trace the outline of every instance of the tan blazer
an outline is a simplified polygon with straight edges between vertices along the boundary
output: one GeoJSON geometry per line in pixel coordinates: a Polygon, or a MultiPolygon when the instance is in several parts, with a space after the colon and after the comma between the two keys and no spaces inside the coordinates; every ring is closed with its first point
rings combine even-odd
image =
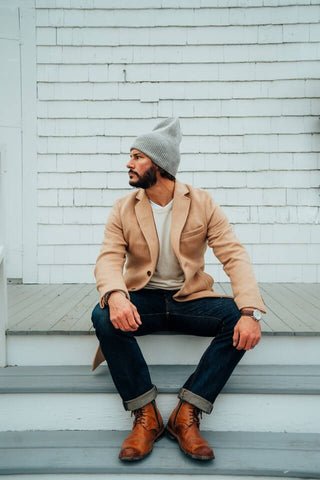
{"type": "MultiPolygon", "coordinates": [[[[215,255],[223,265],[224,270],[230,278],[235,302],[239,309],[246,307],[254,307],[265,313],[265,306],[260,295],[254,273],[246,250],[238,240],[222,210],[206,191],[176,181],[172,214],[171,245],[185,275],[185,281],[181,288],[174,296],[176,301],[186,301],[198,298],[222,296],[213,290],[214,279],[204,271],[204,254],[209,244],[215,255]]],[[[100,296],[100,306],[104,308],[104,294],[114,290],[123,290],[130,299],[129,292],[141,289],[146,285],[155,271],[159,250],[159,245],[151,205],[144,190],[138,189],[116,201],[106,224],[104,239],[95,269],[95,275],[100,296]],[[125,264],[125,273],[122,272],[125,264]]],[[[94,370],[104,359],[99,346],[93,364],[94,370]]]]}

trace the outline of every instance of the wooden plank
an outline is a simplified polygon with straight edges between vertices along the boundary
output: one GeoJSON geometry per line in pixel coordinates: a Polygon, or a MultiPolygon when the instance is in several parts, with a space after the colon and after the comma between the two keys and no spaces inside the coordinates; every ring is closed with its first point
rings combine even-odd
{"type": "MultiPolygon", "coordinates": [[[[93,446],[91,448],[116,446],[117,444],[121,445],[123,437],[127,435],[127,431],[90,430],[92,431],[38,431],[0,432],[0,449],[5,448],[26,447],[35,448],[60,446],[60,448],[93,446]]],[[[241,449],[243,445],[253,449],[264,448],[268,450],[273,448],[277,450],[290,447],[294,451],[319,451],[320,447],[320,439],[317,433],[306,434],[302,433],[252,432],[213,432],[207,431],[202,433],[207,436],[208,440],[214,444],[219,444],[223,448],[228,447],[232,449],[241,449]],[[238,440],[245,438],[245,442],[238,440]]],[[[205,465],[205,463],[192,462],[190,465],[194,464],[205,465]]],[[[170,443],[171,448],[174,444],[170,443]]],[[[144,462],[139,463],[141,466],[144,462]]]]}
{"type": "Polygon", "coordinates": [[[69,311],[75,308],[78,302],[85,296],[87,292],[92,286],[87,284],[78,284],[75,292],[74,288],[70,295],[69,289],[67,289],[59,296],[59,300],[54,309],[49,305],[45,307],[45,315],[40,319],[36,319],[36,321],[32,323],[32,329],[45,329],[49,331],[53,325],[57,323],[57,321],[62,319],[66,313],[66,310],[69,311]]]}
{"type": "MultiPolygon", "coordinates": [[[[11,366],[5,369],[0,369],[0,375],[1,383],[5,377],[21,377],[25,376],[32,377],[48,377],[52,376],[57,377],[67,376],[86,377],[91,378],[97,376],[107,377],[108,373],[108,368],[105,364],[100,366],[92,373],[90,365],[63,365],[41,366],[11,366]]],[[[293,365],[289,364],[273,365],[275,364],[264,365],[259,365],[243,364],[239,363],[233,371],[232,376],[248,376],[252,375],[257,376],[275,376],[279,375],[292,376],[299,376],[303,377],[309,375],[320,377],[320,365],[315,364],[311,365],[307,364],[303,365],[299,364],[293,365]]],[[[163,369],[169,371],[173,368],[181,369],[185,369],[190,372],[195,366],[185,364],[181,365],[173,364],[175,365],[150,365],[150,369],[154,372],[157,369],[163,369]]],[[[16,380],[16,385],[20,385],[20,380],[16,380]]],[[[167,378],[165,374],[163,378],[167,378]]]]}
{"type": "MultiPolygon", "coordinates": [[[[306,313],[315,320],[316,320],[316,324],[320,323],[320,311],[318,306],[313,304],[313,302],[310,302],[306,295],[302,295],[295,289],[290,288],[288,284],[280,284],[280,291],[286,296],[288,304],[292,304],[297,305],[302,312],[306,313]]],[[[296,306],[294,308],[296,311],[296,306]]]]}
{"type": "MultiPolygon", "coordinates": [[[[180,451],[177,444],[165,437],[155,444],[153,453],[141,462],[130,462],[130,474],[154,476],[154,472],[161,476],[176,475],[232,475],[248,477],[253,475],[287,478],[320,478],[319,436],[314,434],[243,432],[203,432],[203,435],[212,446],[216,455],[215,460],[210,462],[195,462],[180,451]]],[[[4,432],[0,434],[0,474],[4,475],[23,474],[27,475],[44,474],[128,474],[128,464],[119,461],[118,454],[121,445],[129,431],[39,431],[37,432],[4,432]]]]}
{"type": "MultiPolygon", "coordinates": [[[[268,315],[264,315],[262,320],[260,321],[261,327],[261,332],[264,333],[275,333],[279,331],[279,320],[274,313],[269,310],[268,315]]],[[[287,329],[282,331],[287,332],[287,329]]]]}
{"type": "MultiPolygon", "coordinates": [[[[50,315],[49,328],[54,331],[94,332],[91,323],[91,311],[100,298],[93,284],[40,285],[8,285],[8,295],[11,300],[15,298],[19,316],[15,316],[11,313],[16,310],[9,309],[9,330],[20,330],[33,331],[33,325],[37,325],[36,330],[45,331],[45,323],[43,309],[46,303],[50,303],[50,309],[45,309],[46,315],[50,315]],[[62,287],[64,295],[54,296],[53,291],[59,292],[62,287]],[[80,297],[78,293],[80,288],[84,288],[80,297]],[[76,303],[71,299],[76,295],[76,303]],[[68,288],[69,294],[65,295],[68,288]],[[55,315],[58,310],[60,315],[55,315]]],[[[318,308],[320,303],[320,299],[317,295],[320,290],[319,284],[275,284],[261,283],[260,287],[267,307],[267,315],[265,315],[261,324],[263,333],[287,333],[292,334],[320,332],[320,317],[318,308]],[[307,319],[298,316],[296,305],[298,301],[301,315],[301,304],[306,312],[312,311],[312,316],[307,319]]],[[[216,291],[223,295],[232,295],[231,283],[222,282],[215,284],[216,291]]]]}
{"type": "Polygon", "coordinates": [[[274,298],[276,297],[283,302],[286,306],[287,310],[289,310],[300,320],[303,325],[311,331],[319,331],[320,326],[319,309],[294,293],[286,288],[284,284],[277,284],[270,287],[271,294],[274,298]]]}
{"type": "Polygon", "coordinates": [[[40,317],[43,319],[43,309],[45,306],[49,306],[54,309],[62,293],[66,291],[66,289],[71,289],[63,285],[52,285],[50,289],[46,288],[40,292],[35,296],[30,297],[20,304],[20,310],[16,313],[13,308],[9,313],[10,317],[10,324],[14,327],[20,326],[23,322],[24,323],[28,322],[30,318],[34,320],[40,317]],[[25,305],[23,309],[21,309],[21,305],[25,305]]]}
{"type": "Polygon", "coordinates": [[[306,301],[311,304],[318,309],[320,309],[320,284],[311,286],[308,284],[295,284],[289,283],[284,285],[285,287],[286,288],[292,292],[298,297],[306,301]],[[315,286],[318,288],[311,288],[315,286]]]}
{"type": "Polygon", "coordinates": [[[85,308],[80,312],[80,316],[76,319],[75,323],[71,326],[71,331],[84,331],[88,332],[93,329],[91,318],[92,311],[95,306],[99,301],[99,295],[95,288],[90,294],[87,300],[87,308],[85,308]]]}
{"type": "Polygon", "coordinates": [[[285,303],[282,295],[279,295],[277,288],[273,288],[269,284],[267,287],[264,285],[260,285],[260,289],[263,297],[265,301],[268,306],[273,312],[277,312],[277,316],[281,319],[279,323],[279,331],[306,332],[311,332],[312,330],[293,313],[288,307],[287,303],[285,303]]]}
{"type": "Polygon", "coordinates": [[[263,295],[266,306],[267,312],[264,316],[265,320],[268,324],[274,333],[288,333],[292,335],[294,334],[294,328],[290,325],[283,318],[286,312],[285,307],[277,302],[268,294],[264,291],[263,295]]]}
{"type": "MultiPolygon", "coordinates": [[[[41,304],[41,308],[38,308],[38,302],[34,304],[37,307],[35,311],[21,320],[18,325],[15,325],[15,329],[19,329],[19,331],[45,331],[49,329],[49,325],[47,320],[49,315],[53,312],[59,313],[62,317],[67,308],[68,310],[75,303],[74,296],[75,289],[73,285],[59,285],[59,292],[53,297],[48,293],[44,296],[44,300],[41,304]]],[[[77,285],[77,291],[81,290],[83,287],[77,285]]]]}
{"type": "MultiPolygon", "coordinates": [[[[65,367],[12,367],[1,375],[0,394],[45,393],[117,393],[107,367],[102,367],[93,375],[89,367],[79,366],[65,367]]],[[[269,394],[304,395],[320,395],[320,366],[315,365],[307,366],[288,365],[284,366],[279,365],[267,366],[238,365],[221,392],[231,394],[269,394]]],[[[151,365],[149,368],[151,376],[160,393],[176,393],[195,369],[196,365],[151,365]]]]}
{"type": "MultiPolygon", "coordinates": [[[[86,316],[90,309],[90,317],[86,317],[87,329],[88,331],[91,326],[91,312],[94,306],[99,300],[99,296],[94,285],[88,285],[88,291],[82,297],[79,302],[51,327],[50,331],[60,330],[58,331],[76,331],[80,329],[74,327],[77,323],[81,317],[86,316]]],[[[83,320],[82,324],[86,323],[83,320]]]]}
{"type": "Polygon", "coordinates": [[[9,311],[11,316],[18,316],[22,314],[30,307],[37,304],[40,299],[45,295],[51,296],[56,290],[60,290],[62,286],[58,284],[56,285],[50,285],[49,289],[47,285],[39,289],[40,285],[36,288],[32,290],[27,291],[23,291],[22,296],[10,305],[9,311]]]}
{"type": "Polygon", "coordinates": [[[309,294],[313,296],[317,299],[319,300],[320,294],[320,283],[306,284],[301,283],[299,284],[298,284],[301,288],[302,289],[306,291],[307,290],[309,294]]]}
{"type": "MultiPolygon", "coordinates": [[[[45,291],[48,287],[48,285],[42,284],[30,284],[26,285],[8,285],[8,296],[9,308],[15,305],[20,304],[20,302],[27,298],[31,298],[31,297],[39,295],[40,291],[45,291]]],[[[52,287],[52,285],[49,286],[52,287]]]]}

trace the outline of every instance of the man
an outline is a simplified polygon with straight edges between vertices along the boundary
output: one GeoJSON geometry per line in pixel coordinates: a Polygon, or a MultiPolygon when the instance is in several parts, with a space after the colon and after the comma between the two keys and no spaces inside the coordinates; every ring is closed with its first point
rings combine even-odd
{"type": "Polygon", "coordinates": [[[199,432],[199,417],[202,412],[210,413],[216,398],[245,352],[258,344],[261,334],[259,319],[265,310],[247,253],[234,234],[225,215],[207,192],[176,181],[175,177],[180,160],[179,146],[181,139],[179,120],[168,118],[157,125],[153,131],[137,138],[132,145],[128,164],[130,185],[139,188],[115,202],[106,225],[104,240],[95,270],[97,285],[101,298],[93,312],[92,319],[100,345],[95,358],[93,368],[106,359],[115,385],[122,399],[125,409],[133,411],[135,418],[132,431],[123,444],[119,456],[122,461],[140,460],[151,452],[154,442],[164,433],[164,425],[155,401],[157,393],[156,386],[152,384],[149,371],[135,337],[159,331],[168,331],[214,337],[194,372],[186,381],[179,393],[179,402],[169,419],[166,429],[169,435],[177,440],[182,451],[196,460],[210,460],[214,457],[213,450],[199,432]],[[234,297],[223,297],[212,290],[213,278],[204,272],[204,255],[207,245],[211,247],[231,280],[234,297]]]}

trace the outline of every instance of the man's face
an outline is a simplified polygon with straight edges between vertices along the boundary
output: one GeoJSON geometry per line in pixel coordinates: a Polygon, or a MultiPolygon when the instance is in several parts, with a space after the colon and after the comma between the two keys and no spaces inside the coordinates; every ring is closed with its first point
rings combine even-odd
{"type": "Polygon", "coordinates": [[[149,188],[154,185],[157,181],[157,169],[149,157],[144,154],[136,149],[132,149],[130,153],[130,160],[127,165],[127,168],[129,168],[129,184],[137,188],[141,188],[145,189],[149,188]]]}

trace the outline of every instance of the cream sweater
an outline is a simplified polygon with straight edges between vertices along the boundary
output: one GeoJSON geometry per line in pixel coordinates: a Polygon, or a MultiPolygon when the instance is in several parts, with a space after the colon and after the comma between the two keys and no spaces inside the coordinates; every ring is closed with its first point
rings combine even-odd
{"type": "Polygon", "coordinates": [[[150,289],[162,289],[173,290],[180,289],[184,281],[184,276],[183,272],[171,246],[170,237],[173,200],[163,207],[162,207],[150,201],[157,232],[159,243],[159,255],[155,271],[145,288],[150,289]]]}

